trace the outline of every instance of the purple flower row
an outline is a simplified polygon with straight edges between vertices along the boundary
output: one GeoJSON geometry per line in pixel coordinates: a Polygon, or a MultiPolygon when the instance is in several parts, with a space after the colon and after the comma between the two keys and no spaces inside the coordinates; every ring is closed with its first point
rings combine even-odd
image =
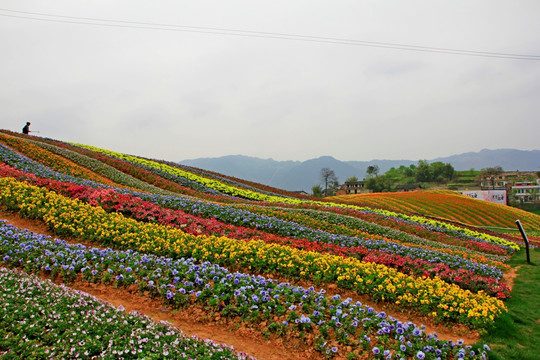
{"type": "Polygon", "coordinates": [[[136,359],[148,357],[166,359],[205,358],[219,359],[256,360],[249,355],[236,352],[232,347],[193,337],[187,337],[178,329],[165,322],[154,323],[150,318],[135,312],[126,313],[123,308],[117,308],[85,293],[73,290],[36,277],[4,268],[0,268],[0,286],[2,293],[0,300],[0,327],[9,335],[3,338],[0,344],[0,358],[23,358],[118,359],[136,359]]]}

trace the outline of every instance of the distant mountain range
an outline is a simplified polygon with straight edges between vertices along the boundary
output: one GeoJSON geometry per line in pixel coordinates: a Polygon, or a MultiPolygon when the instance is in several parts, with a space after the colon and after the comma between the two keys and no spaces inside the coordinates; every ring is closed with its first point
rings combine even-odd
{"type": "MultiPolygon", "coordinates": [[[[180,164],[196,167],[286,190],[296,191],[303,190],[311,194],[311,187],[320,183],[320,170],[325,167],[333,170],[341,183],[353,176],[363,180],[365,176],[367,167],[371,165],[378,165],[382,174],[393,167],[406,166],[419,163],[418,161],[408,160],[379,160],[375,159],[370,161],[341,161],[329,156],[322,156],[318,158],[304,161],[276,161],[272,159],[263,159],[241,155],[230,155],[216,158],[202,158],[179,161],[180,164]]],[[[503,149],[491,150],[485,149],[478,152],[471,152],[428,160],[428,162],[438,162],[449,163],[457,170],[481,169],[489,167],[501,166],[505,171],[540,171],[540,150],[529,150],[503,149]]]]}

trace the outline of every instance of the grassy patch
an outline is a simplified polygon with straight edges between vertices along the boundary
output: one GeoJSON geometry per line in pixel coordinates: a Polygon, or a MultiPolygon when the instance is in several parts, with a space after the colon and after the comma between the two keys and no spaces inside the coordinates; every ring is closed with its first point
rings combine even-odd
{"type": "Polygon", "coordinates": [[[480,343],[488,343],[492,350],[489,354],[490,359],[499,360],[538,360],[540,352],[540,249],[533,249],[531,253],[531,265],[527,264],[525,250],[518,252],[510,261],[511,267],[519,267],[515,280],[511,298],[507,303],[509,311],[498,319],[494,327],[488,330],[487,334],[483,336],[480,343]]]}

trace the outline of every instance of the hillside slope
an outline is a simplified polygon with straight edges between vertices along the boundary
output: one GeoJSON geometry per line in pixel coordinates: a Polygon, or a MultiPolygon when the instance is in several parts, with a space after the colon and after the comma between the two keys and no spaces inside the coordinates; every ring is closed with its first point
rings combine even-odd
{"type": "MultiPolygon", "coordinates": [[[[38,222],[56,236],[68,238],[72,242],[52,241],[37,234],[3,224],[0,228],[0,262],[5,267],[20,269],[68,283],[75,281],[134,291],[161,304],[166,311],[179,311],[194,314],[203,321],[221,326],[250,329],[273,341],[304,350],[309,358],[378,358],[386,352],[407,358],[433,356],[455,359],[507,310],[505,302],[511,295],[508,261],[523,244],[517,236],[493,233],[435,218],[335,202],[322,201],[224,175],[164,161],[124,154],[83,144],[76,144],[0,131],[0,206],[3,212],[38,222]],[[456,343],[458,334],[468,334],[467,343],[456,343]],[[429,334],[427,330],[441,334],[440,338],[429,334]]],[[[49,347],[43,324],[35,324],[32,332],[45,352],[72,346],[56,342],[49,347]]],[[[488,351],[480,346],[463,358],[475,359],[488,351]]],[[[93,345],[102,352],[112,351],[110,341],[93,345]]],[[[33,294],[41,299],[47,294],[33,294]]],[[[472,211],[482,212],[480,205],[472,211]]]]}

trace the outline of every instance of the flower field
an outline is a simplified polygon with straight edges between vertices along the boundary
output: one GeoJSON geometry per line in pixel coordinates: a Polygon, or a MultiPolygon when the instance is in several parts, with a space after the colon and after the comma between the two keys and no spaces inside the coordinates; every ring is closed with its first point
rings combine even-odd
{"type": "Polygon", "coordinates": [[[332,197],[336,201],[343,201],[350,204],[359,203],[393,211],[438,217],[468,225],[516,228],[515,222],[518,218],[526,230],[540,230],[540,225],[537,215],[515,208],[470,198],[457,192],[447,190],[431,191],[422,191],[393,193],[361,194],[332,197]]]}
{"type": "MultiPolygon", "coordinates": [[[[4,211],[45,224],[55,237],[47,236],[0,223],[0,280],[5,311],[15,315],[1,328],[0,355],[10,353],[23,358],[116,358],[182,358],[215,359],[251,358],[229,346],[186,336],[166,323],[155,323],[140,314],[128,314],[69,289],[71,283],[82,282],[135,291],[174,311],[189,312],[195,308],[204,310],[204,319],[220,326],[248,328],[286,346],[300,343],[318,359],[480,359],[488,357],[489,348],[440,337],[422,325],[448,332],[484,333],[507,309],[505,301],[513,295],[505,280],[509,258],[522,246],[518,237],[487,232],[444,220],[459,220],[424,210],[438,219],[419,216],[420,211],[388,206],[369,208],[346,203],[322,201],[188,167],[82,145],[1,131],[0,136],[0,206],[4,211]],[[23,296],[27,304],[14,305],[10,296],[21,293],[23,288],[31,292],[23,296]],[[81,314],[81,319],[67,322],[59,313],[81,314]],[[8,310],[8,305],[26,309],[22,314],[8,310]],[[63,282],[61,287],[49,281],[63,282]]],[[[439,208],[480,218],[489,211],[479,205],[458,211],[463,204],[456,200],[454,207],[434,196],[422,202],[424,208],[439,208]]],[[[502,221],[505,215],[499,214],[490,221],[502,221]]]]}

